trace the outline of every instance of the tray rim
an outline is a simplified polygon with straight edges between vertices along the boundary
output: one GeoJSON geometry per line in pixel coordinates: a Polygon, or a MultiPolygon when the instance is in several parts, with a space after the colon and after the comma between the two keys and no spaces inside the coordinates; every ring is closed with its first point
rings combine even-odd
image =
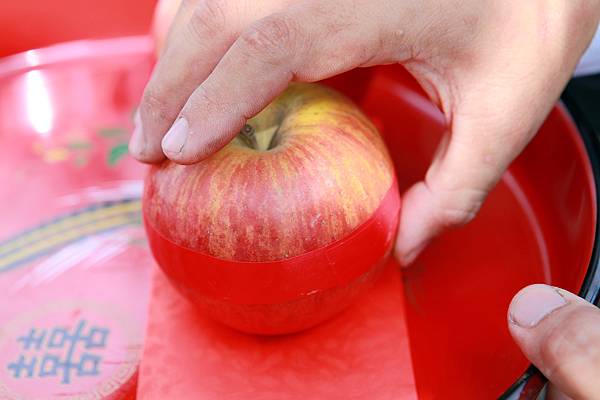
{"type": "MultiPolygon", "coordinates": [[[[151,35],[135,35],[98,39],[87,39],[57,43],[49,46],[28,50],[0,58],[0,80],[32,70],[63,63],[112,56],[124,55],[154,56],[154,42],[151,35]]],[[[588,301],[600,307],[600,220],[597,215],[600,208],[600,152],[600,133],[595,131],[575,101],[567,88],[554,108],[566,122],[572,124],[574,129],[568,131],[579,146],[588,163],[586,170],[596,205],[595,212],[595,230],[591,258],[587,268],[585,277],[578,294],[588,301]]],[[[535,366],[530,365],[499,398],[503,400],[536,399],[547,383],[546,379],[535,366]]]]}
{"type": "Polygon", "coordinates": [[[139,35],[102,39],[87,39],[60,43],[45,47],[29,50],[0,58],[0,79],[23,73],[37,68],[46,67],[67,62],[73,62],[93,58],[112,56],[153,55],[154,47],[152,38],[148,35],[139,35]]]}
{"type": "MultiPolygon", "coordinates": [[[[596,132],[575,100],[568,86],[563,92],[556,107],[561,113],[574,127],[577,133],[575,138],[582,149],[582,154],[587,161],[587,177],[590,182],[590,186],[593,192],[595,207],[595,220],[594,225],[595,229],[592,247],[592,251],[584,279],[577,295],[600,308],[600,221],[598,214],[600,207],[600,199],[598,195],[600,191],[600,132],[596,132]]],[[[531,363],[525,371],[498,399],[503,400],[532,400],[537,399],[539,394],[543,391],[547,383],[547,378],[531,363]]]]}

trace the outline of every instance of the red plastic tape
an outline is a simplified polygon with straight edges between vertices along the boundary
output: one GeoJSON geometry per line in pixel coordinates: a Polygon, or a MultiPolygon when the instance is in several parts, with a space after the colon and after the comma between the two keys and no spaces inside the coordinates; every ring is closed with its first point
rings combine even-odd
{"type": "Polygon", "coordinates": [[[371,217],[346,237],[321,248],[288,259],[265,262],[246,262],[220,259],[185,247],[174,243],[159,232],[144,218],[145,227],[153,254],[158,263],[169,278],[194,291],[199,291],[204,295],[238,304],[273,304],[288,301],[311,293],[344,285],[370,270],[391,248],[399,218],[400,200],[396,179],[384,197],[381,204],[371,217]]]}

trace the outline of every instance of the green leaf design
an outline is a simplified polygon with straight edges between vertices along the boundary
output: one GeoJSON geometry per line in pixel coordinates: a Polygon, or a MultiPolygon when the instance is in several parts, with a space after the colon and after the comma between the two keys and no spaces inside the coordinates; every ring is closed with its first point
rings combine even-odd
{"type": "Polygon", "coordinates": [[[85,157],[81,155],[79,155],[75,157],[74,162],[77,168],[82,168],[87,165],[88,161],[89,160],[85,157]]]}
{"type": "Polygon", "coordinates": [[[89,149],[92,147],[92,143],[82,140],[76,140],[78,141],[73,141],[67,144],[67,147],[73,150],[84,150],[89,149]]]}
{"type": "Polygon", "coordinates": [[[98,130],[97,134],[103,137],[108,138],[121,137],[126,136],[128,135],[126,130],[122,128],[118,127],[114,127],[110,128],[102,128],[98,130]]]}
{"type": "Polygon", "coordinates": [[[128,153],[128,147],[127,143],[120,143],[112,147],[108,155],[108,159],[107,161],[110,166],[113,166],[117,164],[120,159],[128,153]]]}
{"type": "MultiPolygon", "coordinates": [[[[130,246],[145,247],[148,245],[147,240],[143,238],[134,238],[129,241],[129,244],[130,246]]],[[[140,226],[141,224],[141,219],[140,221],[140,226]]]]}

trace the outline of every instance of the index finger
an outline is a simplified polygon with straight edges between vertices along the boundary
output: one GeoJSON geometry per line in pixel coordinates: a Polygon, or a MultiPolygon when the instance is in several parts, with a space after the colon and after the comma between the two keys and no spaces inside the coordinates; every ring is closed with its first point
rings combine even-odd
{"type": "Polygon", "coordinates": [[[285,1],[263,0],[256,2],[229,0],[189,0],[183,2],[170,33],[167,45],[144,92],[139,109],[138,126],[130,144],[130,149],[133,156],[142,162],[157,162],[165,158],[161,146],[161,140],[194,90],[205,80],[237,37],[244,26],[265,13],[269,13],[285,5],[285,1]]]}

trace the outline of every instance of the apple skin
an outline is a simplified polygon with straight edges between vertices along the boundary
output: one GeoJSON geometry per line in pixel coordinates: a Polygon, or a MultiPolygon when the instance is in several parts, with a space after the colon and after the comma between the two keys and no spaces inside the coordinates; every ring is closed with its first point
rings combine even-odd
{"type": "Polygon", "coordinates": [[[154,256],[167,276],[182,293],[215,319],[235,328],[249,333],[276,334],[294,332],[320,323],[346,307],[376,279],[390,253],[397,228],[400,203],[393,166],[382,139],[374,126],[353,103],[335,91],[316,84],[291,84],[288,89],[258,115],[248,121],[248,136],[242,133],[218,152],[197,164],[184,166],[167,161],[151,168],[146,179],[143,203],[144,221],[154,256]]]}

